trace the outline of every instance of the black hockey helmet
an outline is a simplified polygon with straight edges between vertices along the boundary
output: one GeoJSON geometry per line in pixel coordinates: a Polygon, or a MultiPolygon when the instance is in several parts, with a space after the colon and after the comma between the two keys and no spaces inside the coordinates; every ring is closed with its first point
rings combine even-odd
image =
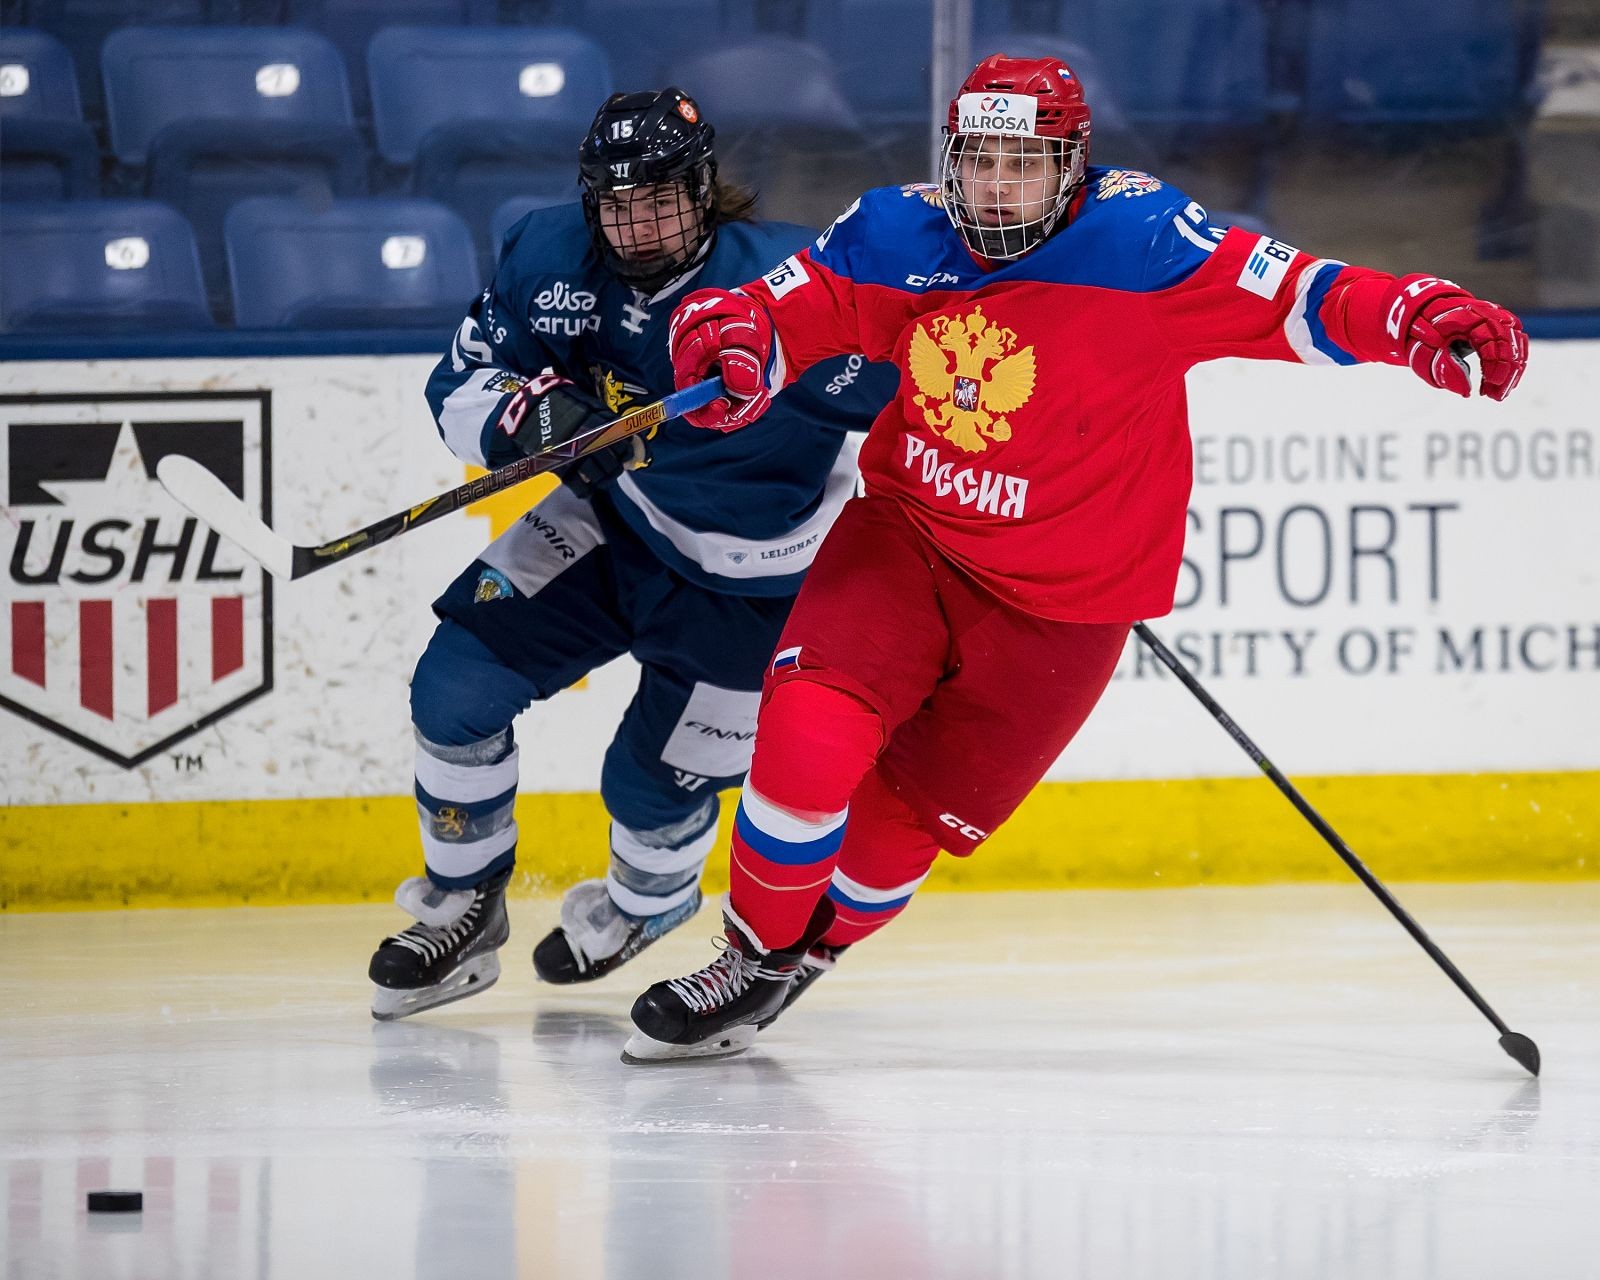
{"type": "Polygon", "coordinates": [[[699,255],[714,232],[715,178],[714,131],[702,116],[697,104],[680,89],[670,86],[662,90],[614,94],[600,107],[580,147],[580,180],[585,215],[595,249],[606,268],[624,282],[647,292],[657,291],[678,275],[699,255]],[[680,182],[688,205],[681,211],[642,204],[619,194],[632,189],[680,182]],[[608,226],[624,244],[620,251],[606,233],[608,226]]]}

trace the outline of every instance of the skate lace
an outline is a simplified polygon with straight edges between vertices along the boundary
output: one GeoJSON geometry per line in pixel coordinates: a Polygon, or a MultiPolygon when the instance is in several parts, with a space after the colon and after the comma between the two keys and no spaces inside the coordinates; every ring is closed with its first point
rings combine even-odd
{"type": "Polygon", "coordinates": [[[471,933],[482,906],[483,898],[481,893],[457,920],[446,926],[434,926],[419,922],[391,939],[395,944],[411,950],[430,963],[460,943],[471,933]]]}
{"type": "Polygon", "coordinates": [[[721,950],[717,958],[710,964],[697,972],[668,982],[668,987],[695,1013],[705,1012],[736,998],[744,992],[757,977],[779,977],[778,973],[763,970],[760,959],[747,954],[724,938],[713,940],[721,950]]]}

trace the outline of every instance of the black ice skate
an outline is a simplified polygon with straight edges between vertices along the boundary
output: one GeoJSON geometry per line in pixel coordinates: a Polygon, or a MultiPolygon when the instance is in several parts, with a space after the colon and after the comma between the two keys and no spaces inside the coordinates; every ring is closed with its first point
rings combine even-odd
{"type": "Polygon", "coordinates": [[[822,976],[833,969],[838,959],[849,947],[849,943],[831,946],[819,942],[813,945],[802,958],[800,972],[792,982],[778,1011],[757,1024],[758,1030],[764,1030],[770,1026],[812,985],[822,976]]]}
{"type": "Polygon", "coordinates": [[[371,1016],[380,1021],[391,1021],[477,994],[493,985],[501,972],[496,952],[509,939],[509,928],[504,899],[511,873],[509,869],[471,889],[444,891],[424,877],[409,878],[396,890],[396,902],[419,920],[417,924],[382,941],[369,964],[369,977],[376,985],[371,1016]]]}
{"type": "Polygon", "coordinates": [[[684,977],[654,984],[634,1002],[631,1015],[637,1030],[624,1047],[622,1061],[635,1064],[690,1058],[730,1056],[750,1048],[762,1021],[769,1022],[782,1011],[785,999],[800,974],[805,953],[833,921],[833,904],[825,897],[820,900],[801,939],[782,950],[762,951],[750,930],[724,901],[726,940],[720,955],[709,966],[684,977]]]}
{"type": "Polygon", "coordinates": [[[575,885],[563,898],[560,926],[552,930],[533,950],[533,963],[538,977],[548,983],[569,984],[595,980],[626,963],[649,945],[694,916],[703,902],[698,887],[687,901],[668,911],[654,916],[636,917],[622,912],[612,900],[603,880],[588,880],[575,885]]]}

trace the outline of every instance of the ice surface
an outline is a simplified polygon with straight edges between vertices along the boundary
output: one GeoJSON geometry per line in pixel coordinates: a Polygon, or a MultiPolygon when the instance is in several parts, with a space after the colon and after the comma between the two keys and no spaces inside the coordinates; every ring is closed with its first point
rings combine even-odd
{"type": "Polygon", "coordinates": [[[629,1003],[648,982],[710,961],[711,910],[592,988],[536,985],[527,952],[558,915],[554,901],[515,901],[502,981],[486,994],[398,1024],[372,1023],[365,969],[372,946],[403,919],[393,906],[0,915],[0,1257],[7,1280],[318,1277],[631,1279],[1134,1277],[1426,1280],[1600,1277],[1600,882],[1570,885],[1401,886],[1397,894],[1512,1027],[1539,1041],[1546,1071],[1535,1083],[1498,1049],[1493,1030],[1359,885],[1002,895],[927,895],[882,936],[855,949],[740,1059],[633,1069],[618,1062],[629,1003]],[[144,1214],[103,1220],[84,1213],[86,1190],[142,1188],[144,1214]]]}

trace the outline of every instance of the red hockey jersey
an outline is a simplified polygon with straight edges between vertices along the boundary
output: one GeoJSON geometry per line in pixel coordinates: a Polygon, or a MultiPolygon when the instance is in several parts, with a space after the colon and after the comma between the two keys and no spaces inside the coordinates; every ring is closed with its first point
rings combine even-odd
{"type": "Polygon", "coordinates": [[[946,217],[936,186],[874,189],[854,204],[816,242],[743,289],[772,313],[784,381],[825,357],[849,351],[896,363],[902,374],[899,392],[874,422],[860,459],[868,492],[894,497],[937,547],[1001,598],[1037,615],[1065,621],[1118,622],[1164,615],[1171,610],[1183,544],[1192,465],[1183,375],[1199,361],[1233,356],[1321,363],[1402,362],[1397,337],[1384,332],[1384,309],[1398,284],[1393,277],[1309,255],[1264,235],[1212,226],[1201,206],[1147,174],[1092,168],[1063,228],[1022,259],[992,266],[975,261],[946,217]]]}

